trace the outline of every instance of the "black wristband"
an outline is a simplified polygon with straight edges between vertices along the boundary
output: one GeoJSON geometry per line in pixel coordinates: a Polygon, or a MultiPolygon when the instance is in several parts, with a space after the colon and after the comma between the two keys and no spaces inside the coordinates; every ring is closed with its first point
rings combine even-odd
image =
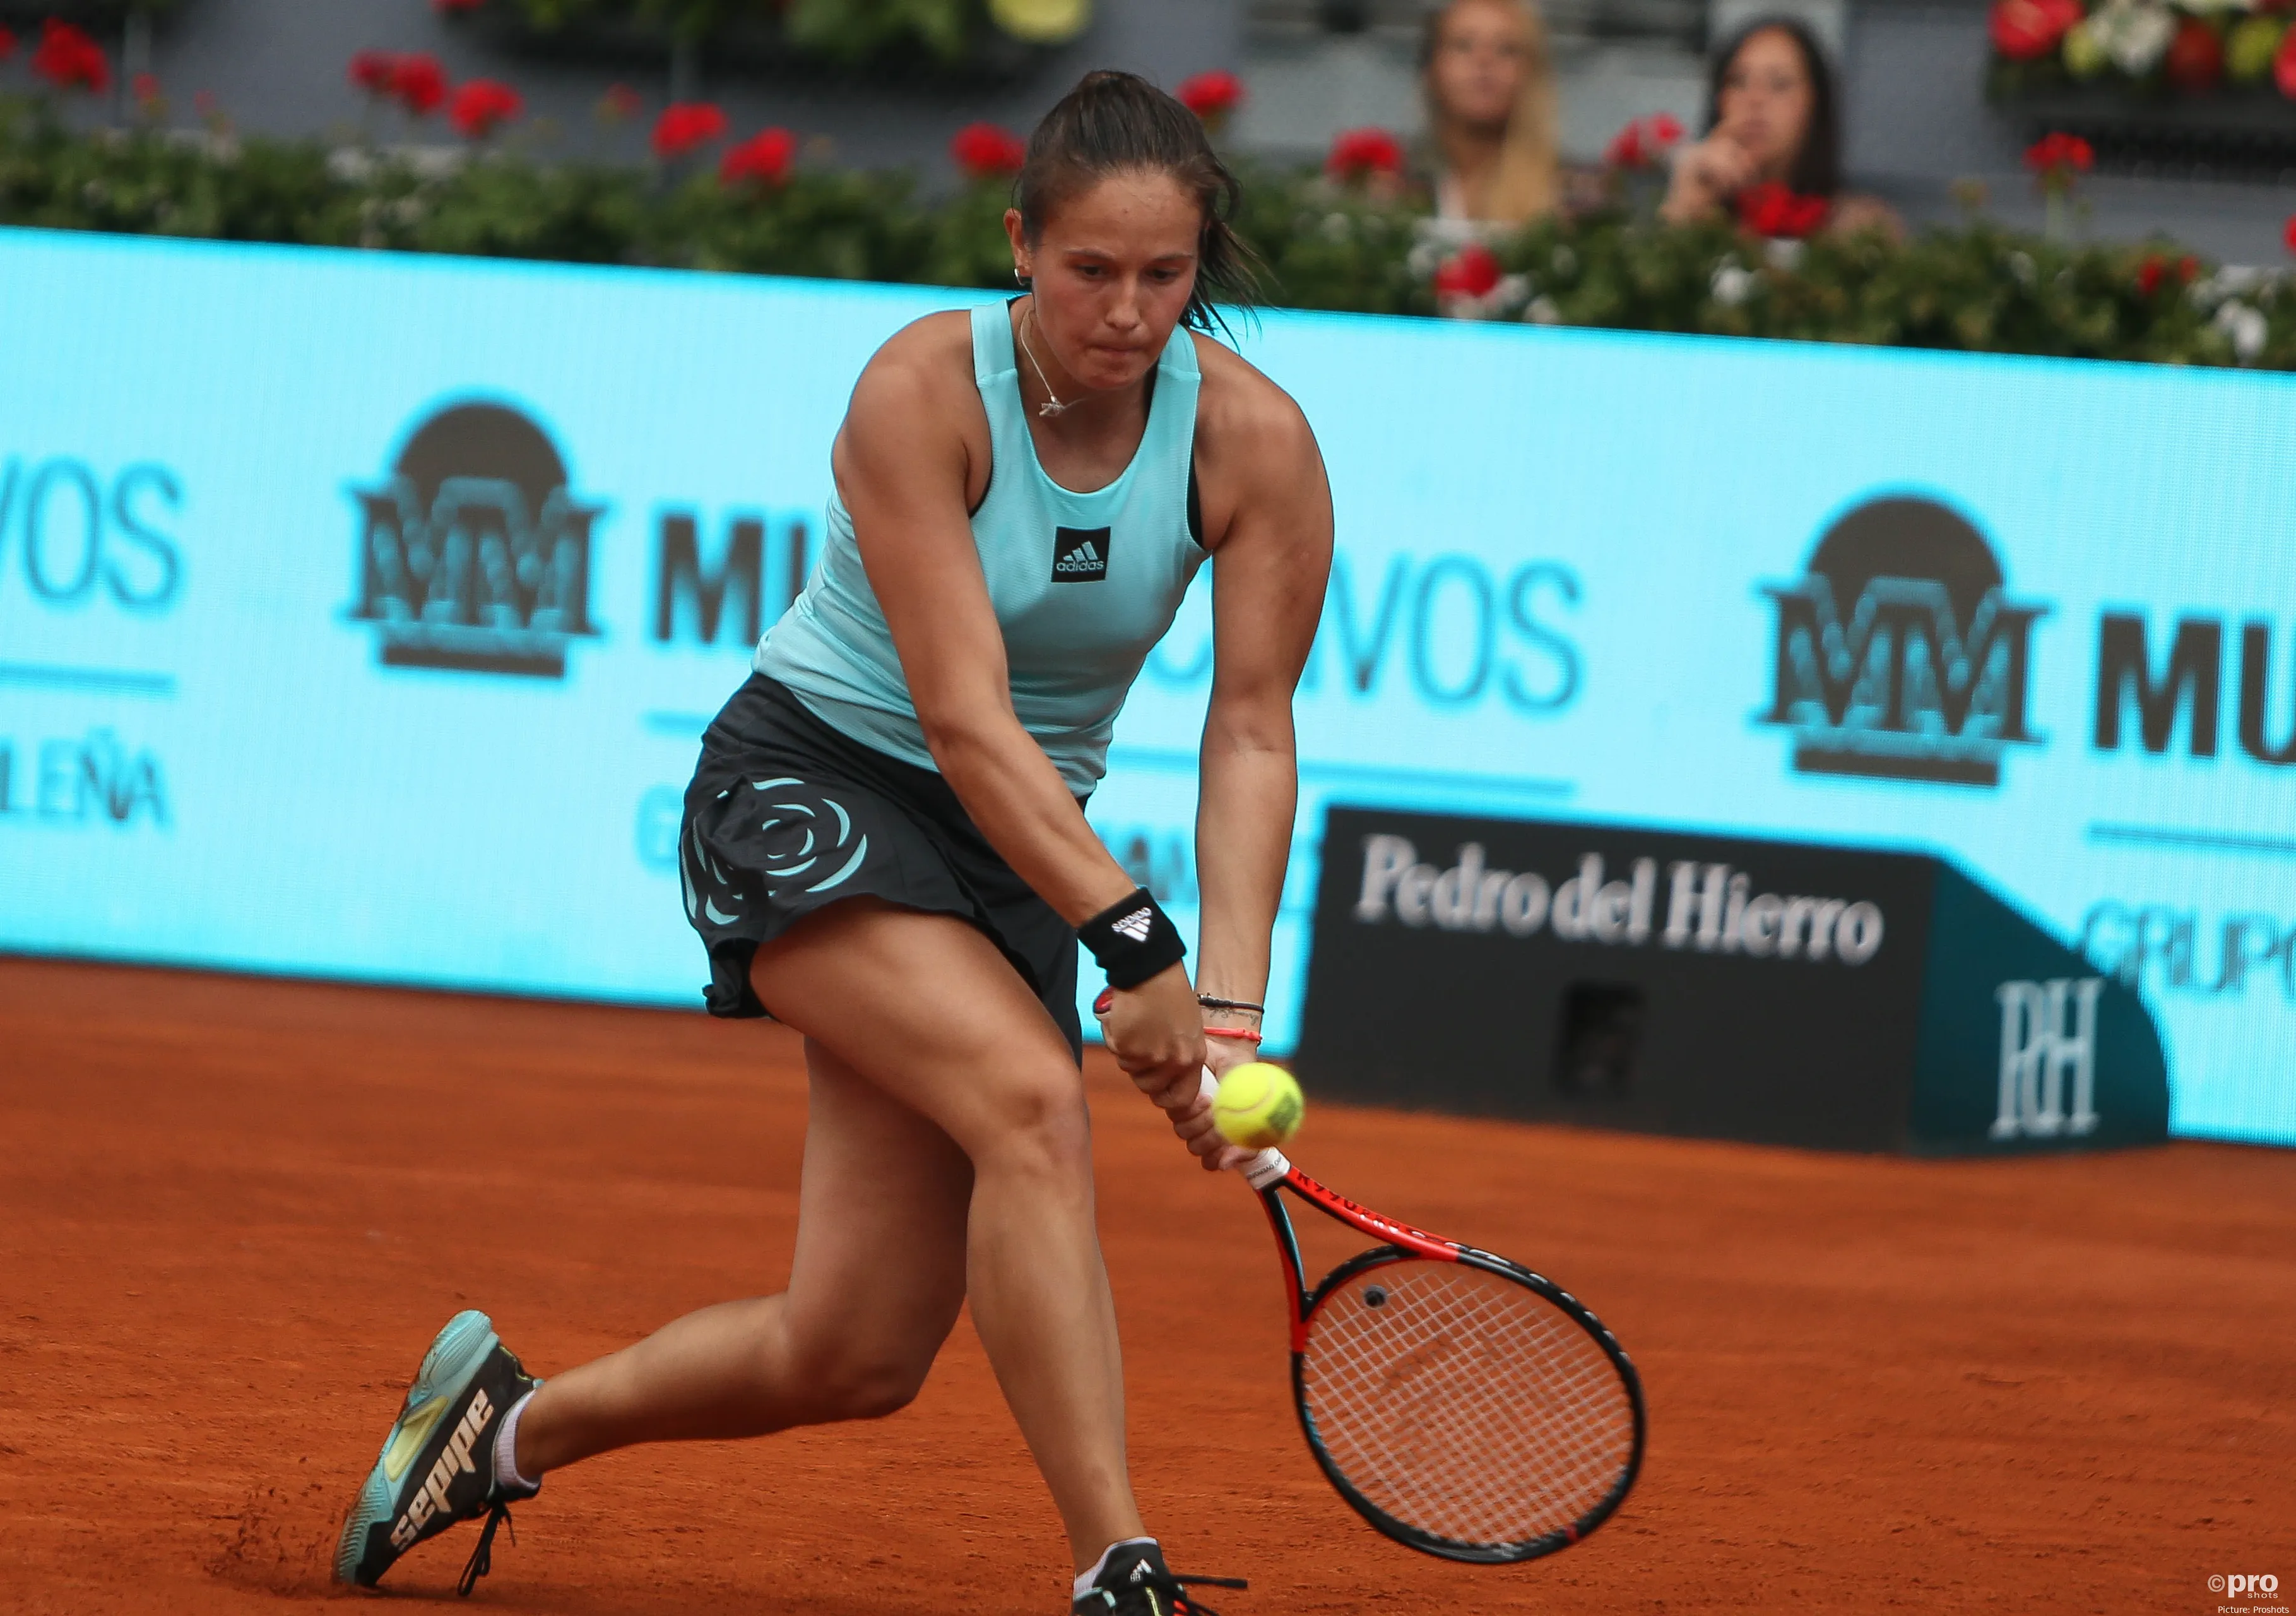
{"type": "Polygon", "coordinates": [[[1124,989],[1134,988],[1185,959],[1185,945],[1175,926],[1144,887],[1082,923],[1078,929],[1078,938],[1104,972],[1110,987],[1124,989]]]}

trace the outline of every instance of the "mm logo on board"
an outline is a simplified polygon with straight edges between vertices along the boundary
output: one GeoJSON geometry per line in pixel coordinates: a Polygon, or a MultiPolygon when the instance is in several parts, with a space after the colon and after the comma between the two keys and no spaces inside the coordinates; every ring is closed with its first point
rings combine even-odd
{"type": "Polygon", "coordinates": [[[2011,599],[2000,562],[1982,535],[1964,516],[1931,499],[1895,496],[1869,501],[1844,513],[1821,538],[1802,580],[1764,588],[1775,606],[1772,701],[1759,721],[1794,732],[1792,767],[1798,772],[1997,788],[2008,747],[2039,744],[2027,724],[2031,628],[2048,608],[2011,599]]]}
{"type": "Polygon", "coordinates": [[[351,490],[358,509],[358,596],[349,616],[377,626],[382,665],[549,678],[563,678],[569,644],[600,633],[588,617],[593,526],[605,507],[576,499],[564,459],[542,427],[512,405],[465,400],[441,407],[416,424],[381,483],[351,490]]]}

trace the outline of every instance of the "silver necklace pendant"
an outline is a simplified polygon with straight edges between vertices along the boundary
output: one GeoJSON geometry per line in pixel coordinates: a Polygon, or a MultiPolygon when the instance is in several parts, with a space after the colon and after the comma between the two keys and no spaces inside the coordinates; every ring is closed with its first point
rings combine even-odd
{"type": "Polygon", "coordinates": [[[1036,372],[1047,396],[1047,401],[1037,406],[1037,413],[1039,418],[1053,418],[1063,414],[1072,404],[1060,401],[1051,389],[1048,379],[1026,337],[1026,325],[1034,318],[1032,306],[1024,315],[1019,333],[1021,346],[1036,372]]]}

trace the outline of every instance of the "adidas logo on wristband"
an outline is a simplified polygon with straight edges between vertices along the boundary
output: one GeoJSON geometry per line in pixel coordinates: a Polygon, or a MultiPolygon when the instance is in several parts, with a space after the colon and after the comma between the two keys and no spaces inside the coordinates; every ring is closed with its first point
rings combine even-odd
{"type": "Polygon", "coordinates": [[[1078,926],[1078,938],[1105,972],[1111,988],[1131,988],[1184,959],[1186,947],[1176,929],[1144,888],[1140,888],[1078,926]]]}

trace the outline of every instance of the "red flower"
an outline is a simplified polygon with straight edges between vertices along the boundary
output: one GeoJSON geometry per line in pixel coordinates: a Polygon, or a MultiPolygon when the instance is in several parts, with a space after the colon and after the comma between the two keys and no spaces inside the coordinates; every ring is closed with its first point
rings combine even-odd
{"type": "Polygon", "coordinates": [[[2196,17],[2186,16],[2180,22],[2165,55],[2165,71],[2169,82],[2187,93],[2202,93],[2214,86],[2224,75],[2224,45],[2215,30],[2196,17]]]}
{"type": "Polygon", "coordinates": [[[447,83],[443,68],[433,55],[417,53],[396,57],[391,76],[391,92],[409,114],[420,119],[437,110],[447,96],[447,83]]]}
{"type": "Polygon", "coordinates": [[[949,148],[950,157],[972,182],[986,182],[1019,172],[1026,159],[1026,141],[996,125],[978,121],[961,129],[952,138],[949,148]]]}
{"type": "Polygon", "coordinates": [[[1629,121],[1614,136],[1605,152],[1604,163],[1611,168],[1641,169],[1655,167],[1668,152],[1681,140],[1684,131],[1681,123],[1669,114],[1661,113],[1629,121]]]}
{"type": "Polygon", "coordinates": [[[684,103],[668,105],[657,119],[652,135],[652,151],[662,160],[674,160],[689,155],[700,147],[723,137],[728,125],[724,112],[712,103],[684,103]]]}
{"type": "Polygon", "coordinates": [[[2094,166],[2093,148],[2084,138],[2054,131],[2029,147],[2024,153],[2025,165],[2038,175],[2045,187],[2061,186],[2069,187],[2077,175],[2089,171],[2094,166]]]}
{"type": "Polygon", "coordinates": [[[2083,18],[2084,11],[2079,0],[1995,0],[1988,25],[1992,42],[1998,53],[2013,61],[2037,60],[2055,52],[2065,33],[2083,18]]]}
{"type": "Polygon", "coordinates": [[[1245,89],[1238,75],[1227,70],[1212,70],[1198,73],[1183,81],[1175,92],[1176,97],[1209,125],[1222,119],[1237,109],[1245,100],[1245,89]]]}
{"type": "Polygon", "coordinates": [[[1499,258],[1487,247],[1480,243],[1469,243],[1439,267],[1434,276],[1434,289],[1439,296],[1481,298],[1490,293],[1503,279],[1499,258]]]}
{"type": "Polygon", "coordinates": [[[151,109],[160,100],[161,93],[160,84],[156,75],[147,71],[134,75],[130,82],[130,93],[133,99],[143,108],[151,109]]]}
{"type": "Polygon", "coordinates": [[[519,117],[523,108],[522,97],[512,86],[492,79],[473,79],[455,89],[448,116],[457,133],[470,140],[483,140],[492,134],[499,124],[519,117]]]}
{"type": "Polygon", "coordinates": [[[642,99],[636,91],[625,84],[617,83],[609,86],[598,104],[597,115],[607,122],[618,124],[634,119],[642,110],[642,99]]]}
{"type": "Polygon", "coordinates": [[[797,137],[788,129],[777,127],[768,128],[726,151],[720,163],[718,176],[721,185],[730,187],[744,182],[764,186],[778,186],[786,181],[798,148],[797,137]]]}
{"type": "Polygon", "coordinates": [[[2149,252],[2139,266],[2136,279],[2140,295],[2150,299],[2166,283],[2171,282],[2179,289],[2192,282],[2198,274],[2198,260],[2190,255],[2185,255],[2172,260],[2149,252]]]}
{"type": "Polygon", "coordinates": [[[349,79],[354,86],[368,94],[381,96],[390,94],[395,84],[398,59],[395,53],[371,49],[357,52],[350,61],[348,71],[349,79]]]}
{"type": "Polygon", "coordinates": [[[0,62],[8,60],[13,53],[17,45],[17,39],[13,33],[4,26],[0,26],[0,62]]]}
{"type": "Polygon", "coordinates": [[[2296,99],[2296,28],[2292,28],[2284,36],[2273,62],[2273,76],[2276,86],[2284,97],[2296,99]]]}
{"type": "Polygon", "coordinates": [[[1735,203],[1742,224],[1754,233],[1768,238],[1804,238],[1823,226],[1831,210],[1831,201],[1822,196],[1798,194],[1778,182],[1764,182],[1741,191],[1735,203]]]}
{"type": "Polygon", "coordinates": [[[1343,132],[1335,138],[1327,158],[1326,171],[1332,178],[1345,182],[1356,181],[1374,175],[1401,176],[1405,164],[1404,148],[1395,135],[1382,127],[1365,127],[1343,132]]]}
{"type": "Polygon", "coordinates": [[[2296,254],[2296,215],[2292,215],[2284,224],[2283,236],[2284,245],[2292,254],[2296,254]]]}
{"type": "Polygon", "coordinates": [[[100,95],[111,86],[111,69],[103,52],[90,36],[73,26],[52,18],[44,22],[41,41],[30,59],[33,73],[60,91],[81,88],[100,95]]]}

